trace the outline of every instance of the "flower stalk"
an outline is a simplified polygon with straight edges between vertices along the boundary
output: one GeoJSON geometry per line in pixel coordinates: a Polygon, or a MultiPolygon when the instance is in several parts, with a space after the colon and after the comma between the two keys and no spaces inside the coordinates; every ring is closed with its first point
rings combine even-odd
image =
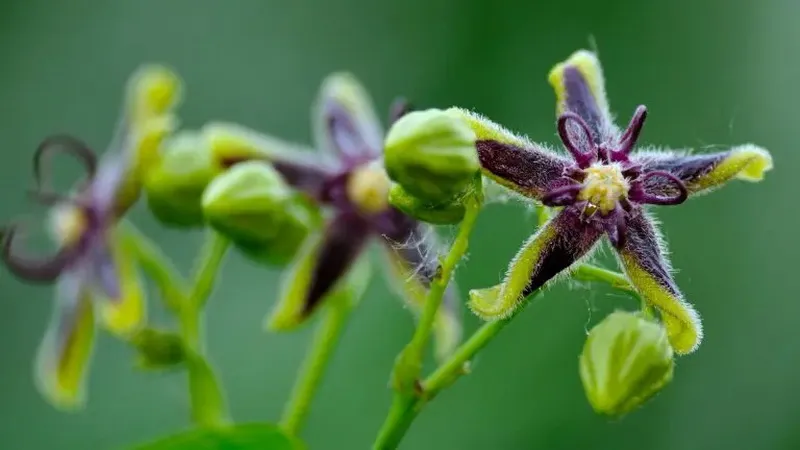
{"type": "Polygon", "coordinates": [[[308,353],[303,363],[289,399],[286,405],[280,422],[283,429],[291,435],[298,435],[301,431],[309,412],[312,401],[321,383],[323,376],[349,316],[351,308],[343,298],[338,298],[326,305],[326,310],[316,331],[308,353]]]}
{"type": "Polygon", "coordinates": [[[128,247],[143,269],[154,281],[168,309],[177,316],[180,326],[180,337],[187,355],[187,366],[191,407],[191,416],[194,423],[202,427],[217,427],[227,422],[227,415],[224,392],[205,355],[202,331],[202,310],[213,289],[220,268],[229,245],[228,239],[214,232],[209,232],[196,268],[190,289],[181,276],[155,244],[137,230],[132,224],[124,223],[121,227],[124,245],[128,247]]]}

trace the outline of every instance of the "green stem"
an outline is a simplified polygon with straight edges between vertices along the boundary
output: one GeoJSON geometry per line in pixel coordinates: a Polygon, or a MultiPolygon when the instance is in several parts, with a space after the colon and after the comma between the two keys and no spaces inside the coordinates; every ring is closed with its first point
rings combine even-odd
{"type": "Polygon", "coordinates": [[[155,283],[168,309],[178,316],[182,341],[187,353],[187,366],[191,404],[191,416],[194,423],[204,427],[215,427],[224,424],[227,420],[225,397],[220,385],[211,367],[204,354],[204,343],[202,337],[202,310],[213,289],[220,268],[230,243],[225,237],[213,232],[209,233],[194,273],[191,290],[187,289],[186,283],[159,248],[131,224],[123,221],[119,228],[123,245],[135,256],[141,268],[155,283]]]}
{"type": "Polygon", "coordinates": [[[572,275],[573,279],[584,281],[599,281],[607,283],[612,287],[629,292],[636,292],[627,277],[621,273],[605,269],[589,264],[581,264],[572,275]]]}
{"type": "MultiPolygon", "coordinates": [[[[464,369],[471,359],[491,341],[524,307],[520,305],[510,317],[486,323],[481,327],[466,341],[460,346],[426,379],[418,385],[416,396],[397,396],[373,446],[373,450],[388,450],[397,448],[416,417],[425,405],[453,383],[462,375],[466,373],[464,369]]],[[[586,281],[598,281],[605,282],[615,288],[636,294],[628,279],[622,274],[584,263],[573,274],[574,278],[586,281]]],[[[539,291],[532,295],[537,295],[539,291]]]]}
{"type": "Polygon", "coordinates": [[[308,354],[302,366],[298,380],[294,386],[289,400],[284,410],[281,423],[285,431],[292,435],[299,434],[309,412],[311,402],[320,384],[322,377],[340,337],[350,311],[350,306],[343,301],[335,301],[326,306],[326,314],[316,331],[308,354]]]}
{"type": "Polygon", "coordinates": [[[397,448],[413,421],[427,402],[431,400],[440,392],[451,385],[462,375],[466,373],[464,368],[474,356],[490,342],[540,291],[536,291],[527,301],[514,310],[511,316],[503,319],[485,323],[466,341],[461,345],[427,378],[420,385],[420,395],[412,397],[405,397],[402,402],[395,402],[373,446],[373,450],[388,450],[397,448]]]}
{"type": "Polygon", "coordinates": [[[466,200],[466,210],[457,235],[448,253],[440,265],[436,276],[432,281],[426,297],[424,307],[411,340],[397,357],[392,375],[392,383],[395,390],[391,407],[384,424],[374,445],[375,449],[394,448],[399,441],[418,412],[420,404],[420,379],[424,351],[432,333],[436,314],[441,304],[447,287],[458,263],[467,251],[469,238],[481,208],[481,199],[477,195],[466,200]]]}
{"type": "Polygon", "coordinates": [[[481,208],[481,201],[477,197],[466,200],[466,208],[465,215],[461,223],[456,237],[448,253],[440,265],[427,293],[423,309],[414,333],[410,341],[399,355],[395,363],[393,374],[393,383],[397,392],[402,395],[414,395],[415,386],[419,379],[422,369],[422,363],[424,351],[431,336],[436,315],[443,300],[444,294],[457,265],[467,251],[469,238],[478,216],[481,208]]]}
{"type": "Polygon", "coordinates": [[[194,272],[192,288],[185,297],[180,312],[181,334],[189,355],[188,366],[189,385],[191,400],[191,415],[196,424],[205,427],[216,427],[224,424],[227,420],[225,396],[210,364],[205,355],[205,344],[202,337],[202,310],[213,289],[220,268],[229,247],[228,239],[210,230],[194,272]]]}
{"type": "Polygon", "coordinates": [[[154,243],[129,222],[122,222],[119,227],[121,240],[127,251],[134,255],[141,268],[155,284],[167,308],[175,314],[179,313],[184,300],[186,289],[186,282],[169,260],[154,243]]]}

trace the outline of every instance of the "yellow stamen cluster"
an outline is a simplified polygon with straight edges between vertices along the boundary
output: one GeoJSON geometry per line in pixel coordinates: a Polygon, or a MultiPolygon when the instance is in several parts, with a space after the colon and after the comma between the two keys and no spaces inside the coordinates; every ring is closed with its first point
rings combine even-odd
{"type": "Polygon", "coordinates": [[[613,164],[597,164],[585,169],[586,177],[583,184],[583,187],[578,196],[578,200],[588,201],[591,207],[594,207],[602,213],[606,214],[614,210],[618,201],[623,198],[627,197],[629,186],[628,182],[624,176],[619,165],[613,164]]]}
{"type": "Polygon", "coordinates": [[[72,204],[62,204],[53,208],[51,215],[51,232],[58,243],[64,245],[69,245],[76,242],[86,230],[88,223],[85,211],[81,208],[72,204]]]}
{"type": "Polygon", "coordinates": [[[359,209],[362,212],[366,214],[374,214],[385,210],[388,206],[388,195],[391,185],[390,181],[386,173],[382,167],[375,165],[367,165],[354,170],[349,177],[346,188],[348,197],[359,209]]]}

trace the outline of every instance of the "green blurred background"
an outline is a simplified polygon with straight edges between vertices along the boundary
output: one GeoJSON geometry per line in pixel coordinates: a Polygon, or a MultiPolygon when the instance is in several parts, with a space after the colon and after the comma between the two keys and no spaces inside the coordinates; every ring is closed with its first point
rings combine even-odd
{"type": "MultiPolygon", "coordinates": [[[[125,80],[141,62],[158,61],[174,66],[187,81],[187,100],[180,113],[189,128],[214,118],[233,120],[298,142],[310,140],[309,108],[322,78],[331,71],[350,70],[363,80],[383,112],[394,95],[405,94],[421,107],[458,105],[473,108],[535,139],[555,142],[553,95],[545,80],[548,69],[595,38],[605,67],[611,105],[624,123],[640,102],[651,108],[643,141],[673,146],[716,147],[753,141],[772,150],[777,167],[761,185],[738,183],[678,208],[659,208],[680,285],[704,317],[707,338],[697,353],[680,360],[675,381],[647,407],[619,421],[594,416],[581,389],[576,363],[587,329],[615,307],[632,306],[624,297],[597,285],[587,289],[558,285],[533,304],[478,357],[472,373],[432,403],[409,432],[403,449],[630,449],[800,449],[800,403],[796,401],[800,366],[797,319],[800,315],[795,268],[800,221],[791,172],[800,162],[797,143],[800,66],[800,3],[790,0],[571,1],[567,2],[435,0],[375,1],[140,0],[90,1],[7,0],[0,7],[0,132],[3,218],[34,210],[26,204],[22,190],[30,186],[30,157],[38,141],[51,132],[70,131],[103,150],[115,123],[125,80]]],[[[31,363],[50,314],[51,288],[24,285],[1,272],[3,305],[0,332],[0,449],[112,449],[189,426],[183,375],[146,375],[131,370],[133,357],[125,346],[103,335],[95,353],[88,408],[72,415],[56,411],[42,400],[32,384],[31,363]]],[[[278,272],[264,270],[236,255],[230,259],[209,311],[208,348],[227,388],[236,420],[277,420],[310,336],[310,327],[291,335],[268,335],[260,327],[275,295],[278,272]]],[[[388,375],[394,356],[411,334],[413,322],[377,277],[345,335],[315,403],[305,433],[312,449],[368,449],[389,405],[388,375]]],[[[463,291],[496,283],[513,253],[533,229],[535,221],[522,205],[491,206],[481,217],[468,261],[456,275],[463,291]]],[[[187,269],[203,236],[160,229],[139,205],[133,218],[187,269]]],[[[478,321],[465,313],[469,331],[478,321]]]]}

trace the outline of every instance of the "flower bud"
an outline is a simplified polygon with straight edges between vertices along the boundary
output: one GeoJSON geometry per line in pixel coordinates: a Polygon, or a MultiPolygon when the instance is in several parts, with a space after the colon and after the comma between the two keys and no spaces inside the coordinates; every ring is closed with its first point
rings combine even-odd
{"type": "Polygon", "coordinates": [[[204,191],[213,178],[222,172],[222,168],[216,163],[207,145],[197,132],[181,131],[166,141],[159,161],[148,169],[145,177],[144,186],[147,193],[148,205],[152,213],[165,225],[180,227],[202,226],[204,222],[201,200],[204,191]]]}
{"type": "Polygon", "coordinates": [[[440,204],[428,203],[410,194],[399,184],[393,184],[390,189],[389,194],[389,203],[404,213],[421,221],[437,225],[454,224],[458,223],[463,219],[465,212],[465,208],[463,204],[456,202],[447,202],[440,204]]]}
{"type": "Polygon", "coordinates": [[[636,313],[617,311],[608,316],[590,331],[580,357],[580,374],[588,400],[596,412],[612,416],[621,416],[641,405],[671,381],[674,369],[673,350],[669,343],[666,329],[661,324],[647,319],[636,313]]]}
{"type": "Polygon", "coordinates": [[[181,338],[176,333],[150,328],[144,328],[137,333],[131,340],[131,344],[137,349],[137,366],[143,369],[152,369],[156,370],[161,369],[171,368],[185,362],[186,358],[186,353],[181,338]]]}
{"type": "Polygon", "coordinates": [[[281,265],[289,262],[309,233],[319,222],[319,213],[311,202],[289,187],[278,172],[271,165],[258,161],[250,161],[237,164],[215,179],[209,184],[202,197],[202,209],[207,222],[218,231],[226,235],[248,256],[264,263],[281,265]]]}
{"type": "Polygon", "coordinates": [[[404,116],[394,123],[387,135],[385,143],[385,165],[391,179],[401,185],[406,192],[426,202],[437,204],[442,204],[464,194],[470,187],[480,169],[477,151],[475,147],[475,135],[466,121],[457,114],[439,109],[412,112],[404,116]]]}

